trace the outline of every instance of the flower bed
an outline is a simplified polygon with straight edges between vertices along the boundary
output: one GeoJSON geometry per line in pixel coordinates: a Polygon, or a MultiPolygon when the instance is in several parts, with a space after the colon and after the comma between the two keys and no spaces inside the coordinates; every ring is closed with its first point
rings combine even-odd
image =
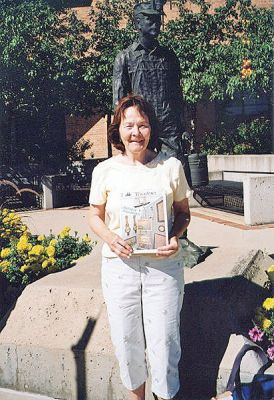
{"type": "Polygon", "coordinates": [[[87,234],[80,238],[77,231],[71,236],[71,227],[65,227],[59,234],[55,235],[51,232],[48,236],[44,235],[34,235],[23,222],[19,215],[7,209],[0,210],[0,274],[2,290],[2,302],[9,302],[9,299],[3,299],[3,290],[9,286],[17,287],[18,294],[27,285],[44,276],[50,273],[64,270],[74,265],[76,260],[90,253],[96,244],[87,234]]]}

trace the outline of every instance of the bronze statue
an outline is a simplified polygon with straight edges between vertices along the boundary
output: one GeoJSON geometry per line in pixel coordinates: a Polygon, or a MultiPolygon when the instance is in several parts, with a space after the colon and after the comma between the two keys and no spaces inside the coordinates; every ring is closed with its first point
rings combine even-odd
{"type": "Polygon", "coordinates": [[[149,1],[151,2],[139,3],[134,7],[134,18],[136,27],[139,33],[139,39],[127,48],[121,51],[117,56],[114,64],[113,77],[113,102],[115,106],[121,98],[131,93],[141,95],[153,105],[157,116],[161,124],[160,140],[162,145],[162,150],[171,156],[175,156],[181,160],[183,157],[183,149],[181,137],[184,130],[182,121],[183,105],[183,98],[180,85],[181,74],[179,62],[174,52],[166,47],[160,45],[157,39],[160,32],[164,1],[149,1]]]}
{"type": "MultiPolygon", "coordinates": [[[[163,7],[165,0],[151,0],[153,1],[135,4],[134,13],[135,26],[139,33],[139,37],[137,41],[119,53],[115,60],[113,72],[113,104],[116,105],[121,98],[131,93],[136,95],[140,95],[153,105],[157,117],[161,124],[160,141],[161,151],[170,156],[174,156],[180,160],[185,165],[184,143],[182,139],[185,130],[182,122],[183,116],[183,97],[180,84],[181,76],[179,60],[173,51],[159,44],[157,38],[160,32],[163,7]]],[[[186,232],[181,239],[181,244],[184,252],[185,266],[192,267],[205,258],[209,253],[209,248],[204,250],[189,241],[186,232]]],[[[188,174],[186,168],[185,169],[188,180],[188,174]]]]}

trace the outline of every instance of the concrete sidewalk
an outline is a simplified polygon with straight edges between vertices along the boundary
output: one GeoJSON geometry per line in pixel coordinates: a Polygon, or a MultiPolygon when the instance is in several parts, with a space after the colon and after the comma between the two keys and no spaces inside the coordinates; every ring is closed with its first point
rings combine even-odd
{"type": "Polygon", "coordinates": [[[0,400],[56,400],[56,399],[41,395],[33,394],[25,392],[20,392],[8,389],[0,388],[0,400]]]}
{"type": "MultiPolygon", "coordinates": [[[[121,385],[117,365],[110,340],[108,325],[100,283],[100,252],[102,243],[99,241],[92,254],[79,261],[75,267],[60,273],[52,274],[30,285],[24,290],[0,335],[0,386],[13,388],[18,390],[34,392],[65,400],[79,400],[85,396],[89,399],[95,400],[126,399],[125,391],[121,385]]],[[[210,212],[204,209],[194,208],[188,236],[190,240],[199,245],[208,246],[212,249],[212,254],[202,263],[191,269],[185,269],[185,279],[187,286],[186,301],[191,293],[205,293],[208,298],[208,290],[218,294],[223,291],[223,280],[229,278],[234,267],[248,263],[257,250],[262,250],[269,254],[274,254],[274,227],[256,227],[252,229],[241,228],[242,222],[240,217],[220,212],[210,212]]],[[[66,224],[83,236],[88,231],[88,208],[74,208],[22,213],[26,222],[34,234],[48,234],[51,229],[55,233],[59,233],[66,224]]],[[[42,396],[4,392],[0,390],[0,400],[44,400],[42,396]]],[[[212,303],[216,308],[219,297],[212,298],[212,303]]],[[[201,304],[196,301],[197,310],[201,310],[201,304]]],[[[147,400],[152,399],[148,387],[147,400]]],[[[190,400],[203,400],[194,396],[190,400]]],[[[186,313],[190,310],[186,302],[186,313]]],[[[212,352],[215,345],[211,342],[212,352]]],[[[206,371],[202,371],[207,380],[206,371]]]]}

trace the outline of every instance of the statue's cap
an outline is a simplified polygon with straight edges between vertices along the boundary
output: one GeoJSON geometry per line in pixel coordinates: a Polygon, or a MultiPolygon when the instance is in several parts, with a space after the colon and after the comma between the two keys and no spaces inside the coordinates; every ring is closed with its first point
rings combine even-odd
{"type": "Polygon", "coordinates": [[[163,8],[163,3],[165,2],[159,1],[154,1],[156,0],[148,2],[140,3],[136,4],[134,8],[134,16],[136,16],[140,14],[147,15],[164,15],[163,8]]]}

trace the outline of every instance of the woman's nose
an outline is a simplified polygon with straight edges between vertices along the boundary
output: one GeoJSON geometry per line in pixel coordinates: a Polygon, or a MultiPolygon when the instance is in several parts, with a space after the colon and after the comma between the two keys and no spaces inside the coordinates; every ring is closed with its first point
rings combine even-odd
{"type": "Polygon", "coordinates": [[[138,135],[139,133],[139,127],[136,125],[135,124],[132,128],[132,134],[134,135],[138,135]]]}

